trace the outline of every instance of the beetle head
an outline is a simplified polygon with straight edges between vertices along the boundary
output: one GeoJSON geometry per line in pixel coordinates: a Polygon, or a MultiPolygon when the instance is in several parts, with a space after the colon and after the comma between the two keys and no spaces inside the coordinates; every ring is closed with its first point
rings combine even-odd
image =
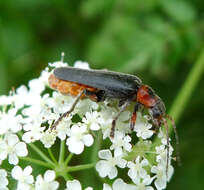
{"type": "Polygon", "coordinates": [[[149,108],[149,111],[152,118],[153,124],[156,126],[160,126],[163,122],[163,118],[165,114],[166,110],[165,106],[162,100],[157,96],[155,97],[157,97],[156,104],[153,106],[149,108]]]}

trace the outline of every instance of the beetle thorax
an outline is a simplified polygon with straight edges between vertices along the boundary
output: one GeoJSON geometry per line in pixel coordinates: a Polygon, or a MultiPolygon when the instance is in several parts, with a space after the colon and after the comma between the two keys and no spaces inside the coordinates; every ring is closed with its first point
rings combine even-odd
{"type": "Polygon", "coordinates": [[[146,107],[148,108],[153,107],[156,103],[157,99],[155,94],[151,88],[146,85],[142,85],[139,89],[137,93],[137,101],[142,104],[146,107]]]}

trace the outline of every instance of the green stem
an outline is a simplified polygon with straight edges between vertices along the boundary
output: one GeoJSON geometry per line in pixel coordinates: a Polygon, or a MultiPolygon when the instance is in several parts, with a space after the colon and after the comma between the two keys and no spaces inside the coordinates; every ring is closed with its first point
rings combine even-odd
{"type": "MultiPolygon", "coordinates": [[[[169,114],[177,123],[182,113],[187,105],[188,101],[189,101],[192,94],[197,84],[202,76],[202,75],[204,68],[204,49],[203,49],[200,56],[199,57],[194,65],[187,78],[184,84],[174,102],[169,112],[169,114]]],[[[154,143],[154,145],[156,145],[161,141],[159,140],[161,139],[157,138],[154,143]]],[[[171,125],[169,125],[169,134],[171,133],[172,129],[171,125]]]]}
{"type": "Polygon", "coordinates": [[[53,170],[53,165],[46,163],[42,161],[38,160],[28,157],[20,157],[21,160],[23,160],[33,163],[43,166],[47,167],[48,168],[52,168],[53,170]]]}
{"type": "MultiPolygon", "coordinates": [[[[43,153],[38,147],[31,143],[27,144],[40,156],[41,156],[42,160],[43,159],[51,165],[54,166],[56,165],[46,156],[47,155],[43,153]]],[[[18,133],[22,138],[23,133],[21,131],[19,132],[18,133]]]]}
{"type": "Polygon", "coordinates": [[[51,148],[48,148],[48,152],[51,158],[56,165],[57,163],[57,162],[52,152],[51,148]]]}
{"type": "Polygon", "coordinates": [[[64,174],[62,175],[63,177],[66,181],[71,180],[67,174],[64,174]]]}
{"type": "MultiPolygon", "coordinates": [[[[169,115],[173,117],[174,120],[178,122],[182,113],[187,105],[196,86],[200,79],[201,79],[203,71],[204,71],[204,48],[201,54],[194,65],[185,82],[177,97],[172,106],[169,112],[169,115]]],[[[172,130],[172,128],[169,129],[172,130]]]]}
{"type": "Polygon", "coordinates": [[[90,163],[92,164],[87,164],[74,166],[70,166],[67,168],[67,172],[71,172],[76,171],[83,170],[91,168],[95,166],[95,163],[90,163]]]}
{"type": "Polygon", "coordinates": [[[54,171],[56,172],[56,177],[62,176],[66,181],[75,179],[70,175],[70,174],[66,172],[66,168],[64,172],[63,171],[61,172],[54,171]]]}
{"type": "Polygon", "coordinates": [[[63,162],[64,161],[64,157],[65,145],[65,140],[61,141],[60,145],[60,149],[59,160],[58,159],[59,164],[63,162]]]}
{"type": "Polygon", "coordinates": [[[64,163],[66,164],[64,165],[68,165],[68,164],[73,156],[73,153],[70,153],[64,163]]]}
{"type": "Polygon", "coordinates": [[[91,162],[96,163],[98,160],[98,150],[100,149],[102,140],[102,133],[100,130],[97,137],[95,140],[94,147],[93,145],[91,157],[91,162]]]}
{"type": "Polygon", "coordinates": [[[38,147],[31,143],[29,145],[35,152],[41,156],[41,158],[42,158],[47,162],[53,166],[55,166],[55,164],[41,151],[38,147]]]}

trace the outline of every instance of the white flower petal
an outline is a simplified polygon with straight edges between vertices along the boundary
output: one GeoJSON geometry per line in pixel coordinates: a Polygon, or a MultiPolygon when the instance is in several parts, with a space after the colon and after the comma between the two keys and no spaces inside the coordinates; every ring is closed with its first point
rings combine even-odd
{"type": "Polygon", "coordinates": [[[77,154],[81,154],[82,153],[84,149],[84,145],[82,141],[78,141],[74,138],[70,137],[72,138],[67,139],[67,144],[70,152],[77,154]]]}
{"type": "Polygon", "coordinates": [[[55,172],[51,170],[47,170],[44,175],[44,177],[45,181],[50,182],[54,180],[55,178],[55,172]]]}
{"type": "Polygon", "coordinates": [[[24,142],[20,142],[16,144],[15,149],[17,155],[23,157],[27,155],[28,153],[26,145],[24,142]]]}
{"type": "Polygon", "coordinates": [[[15,144],[19,142],[19,140],[18,136],[13,134],[10,134],[6,136],[7,141],[9,146],[11,146],[11,147],[15,145],[15,144]]]}
{"type": "Polygon", "coordinates": [[[108,160],[112,158],[112,154],[111,154],[110,150],[106,150],[108,149],[104,150],[100,150],[98,154],[101,159],[105,159],[108,160]]]}
{"type": "Polygon", "coordinates": [[[115,167],[111,167],[110,171],[108,175],[110,179],[112,179],[116,177],[118,173],[117,168],[115,167]]]}
{"type": "Polygon", "coordinates": [[[117,163],[117,166],[121,168],[125,168],[127,163],[127,161],[123,159],[119,159],[117,163]]]}
{"type": "Polygon", "coordinates": [[[18,180],[20,176],[21,176],[23,171],[22,170],[20,166],[15,166],[12,170],[11,174],[14,179],[18,180]]]}
{"type": "Polygon", "coordinates": [[[30,166],[28,166],[24,169],[23,174],[24,175],[30,175],[32,172],[32,167],[30,166]]]}
{"type": "Polygon", "coordinates": [[[9,154],[9,155],[8,159],[9,163],[14,165],[18,164],[19,159],[18,158],[16,154],[9,154]]]}
{"type": "Polygon", "coordinates": [[[112,190],[112,188],[107,184],[103,184],[103,190],[112,190]]]}
{"type": "Polygon", "coordinates": [[[80,182],[77,180],[73,180],[71,181],[67,181],[66,186],[67,184],[67,186],[66,190],[81,190],[82,189],[81,186],[80,182]]]}
{"type": "Polygon", "coordinates": [[[93,135],[88,134],[83,136],[83,141],[85,145],[89,147],[90,146],[93,144],[94,140],[92,136],[93,135]]]}
{"type": "Polygon", "coordinates": [[[97,170],[99,174],[102,178],[107,176],[110,171],[111,168],[110,167],[106,161],[102,160],[98,162],[97,162],[96,166],[96,170],[97,170]]]}

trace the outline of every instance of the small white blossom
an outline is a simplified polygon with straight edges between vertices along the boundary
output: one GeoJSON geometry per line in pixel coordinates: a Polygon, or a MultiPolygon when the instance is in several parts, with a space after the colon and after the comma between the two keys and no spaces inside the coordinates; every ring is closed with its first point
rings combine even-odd
{"type": "Polygon", "coordinates": [[[45,88],[45,86],[42,82],[42,81],[37,78],[36,79],[30,80],[28,84],[30,91],[30,93],[39,94],[41,94],[42,90],[43,92],[45,88]]]}
{"type": "Polygon", "coordinates": [[[93,190],[93,188],[92,187],[89,187],[85,188],[85,190],[93,190]]]}
{"type": "Polygon", "coordinates": [[[57,125],[56,130],[57,135],[61,140],[65,140],[67,134],[68,135],[70,132],[70,126],[72,122],[71,119],[71,117],[65,117],[67,118],[63,118],[61,122],[57,125]]]}
{"type": "MultiPolygon", "coordinates": [[[[158,136],[161,140],[162,145],[168,146],[167,145],[167,138],[166,133],[163,132],[162,128],[160,128],[158,135],[158,136]]],[[[172,148],[170,144],[169,143],[170,149],[171,154],[173,151],[173,146],[172,148]]],[[[169,142],[171,142],[171,138],[169,136],[169,142]]]]}
{"type": "Polygon", "coordinates": [[[16,94],[13,95],[13,101],[16,108],[21,108],[25,105],[38,105],[41,99],[41,93],[45,88],[44,84],[38,79],[34,79],[29,82],[29,86],[30,88],[28,90],[26,86],[21,86],[16,90],[16,94]]]}
{"type": "Polygon", "coordinates": [[[68,187],[64,190],[81,190],[82,188],[80,182],[78,180],[74,180],[72,181],[67,181],[66,186],[68,187]]]}
{"type": "MultiPolygon", "coordinates": [[[[24,142],[20,142],[18,136],[14,134],[6,134],[5,137],[4,142],[5,140],[6,144],[2,143],[2,144],[5,149],[4,154],[3,151],[1,156],[3,156],[4,156],[5,159],[8,155],[8,159],[9,163],[14,165],[18,164],[19,158],[18,160],[18,156],[23,157],[25,157],[28,153],[26,145],[24,142]],[[5,147],[6,145],[6,149],[5,147]]],[[[2,157],[0,158],[2,161],[2,157]]]]}
{"type": "Polygon", "coordinates": [[[111,179],[115,178],[117,176],[118,172],[116,166],[117,166],[121,168],[125,168],[127,161],[123,159],[122,159],[121,155],[114,155],[114,157],[112,157],[112,154],[110,150],[100,150],[98,154],[101,159],[104,159],[97,162],[96,167],[96,169],[101,177],[105,177],[107,176],[111,179]]]}
{"type": "Polygon", "coordinates": [[[86,62],[81,61],[77,61],[74,63],[74,67],[84,69],[90,69],[89,64],[86,62]]]}
{"type": "Polygon", "coordinates": [[[166,164],[158,164],[157,166],[153,166],[151,169],[151,172],[156,174],[156,180],[154,181],[155,187],[156,185],[157,190],[161,190],[166,188],[167,181],[168,181],[169,181],[172,175],[173,175],[173,171],[174,171],[172,166],[170,164],[168,167],[168,171],[166,176],[166,164]],[[167,180],[167,176],[168,176],[168,180],[167,180]]]}
{"type": "Polygon", "coordinates": [[[87,133],[87,129],[85,125],[77,126],[79,125],[73,125],[71,128],[69,135],[68,133],[69,138],[68,138],[66,143],[68,146],[69,151],[76,154],[80,154],[82,153],[84,149],[84,145],[89,147],[90,146],[93,144],[94,140],[92,136],[93,135],[91,135],[87,133]]]}
{"type": "MultiPolygon", "coordinates": [[[[126,110],[127,111],[123,111],[120,115],[116,123],[116,130],[117,130],[125,134],[130,134],[131,132],[130,127],[130,123],[128,122],[131,116],[131,112],[126,110]]],[[[118,110],[116,113],[117,116],[118,112],[118,110]]],[[[112,118],[113,119],[115,116],[112,118]]]]}
{"type": "Polygon", "coordinates": [[[47,66],[41,73],[41,74],[39,78],[40,81],[46,86],[48,86],[48,80],[46,79],[48,79],[50,75],[49,69],[47,66]]]}
{"type": "Polygon", "coordinates": [[[44,132],[40,140],[41,140],[41,141],[44,145],[46,148],[50,148],[55,142],[56,138],[56,132],[54,131],[46,130],[48,131],[44,132]]]}
{"type": "Polygon", "coordinates": [[[121,131],[116,131],[115,134],[114,138],[112,140],[111,138],[112,144],[110,148],[112,151],[113,149],[117,152],[116,154],[118,155],[123,153],[123,150],[130,152],[132,147],[131,143],[130,145],[131,139],[131,137],[129,135],[125,136],[125,134],[120,132],[121,131]]]}
{"type": "Polygon", "coordinates": [[[147,176],[144,176],[144,178],[134,178],[133,181],[136,185],[134,189],[137,190],[154,190],[154,188],[150,186],[149,186],[152,182],[154,178],[153,176],[152,179],[149,175],[145,175],[147,176]]]}
{"type": "Polygon", "coordinates": [[[23,171],[22,168],[20,166],[16,166],[12,169],[11,173],[12,177],[18,181],[17,188],[17,190],[30,190],[31,188],[32,183],[33,185],[34,179],[32,175],[31,176],[32,170],[31,166],[27,166],[23,171]]]}
{"type": "Polygon", "coordinates": [[[29,97],[29,93],[27,87],[23,85],[20,86],[20,87],[16,89],[16,93],[12,96],[12,100],[14,104],[17,109],[22,108],[26,103],[27,102],[31,99],[27,98],[29,97]]]}
{"type": "Polygon", "coordinates": [[[87,98],[87,99],[80,100],[79,102],[76,106],[73,112],[73,113],[77,113],[80,117],[84,117],[84,116],[86,113],[91,111],[92,110],[97,110],[99,106],[98,105],[97,103],[87,98]]]}
{"type": "Polygon", "coordinates": [[[2,169],[0,169],[0,189],[3,190],[8,190],[8,188],[6,187],[8,184],[7,174],[6,170],[2,169]]]}
{"type": "Polygon", "coordinates": [[[12,104],[13,100],[12,101],[12,96],[1,95],[0,98],[0,106],[6,106],[12,104]]]}
{"type": "Polygon", "coordinates": [[[136,124],[134,128],[134,131],[136,131],[136,135],[139,137],[142,137],[144,139],[150,138],[153,134],[153,131],[149,129],[153,128],[152,127],[152,125],[143,117],[142,116],[139,112],[137,115],[137,119],[136,124]]]}
{"type": "Polygon", "coordinates": [[[18,115],[16,115],[17,111],[17,109],[13,108],[9,110],[8,109],[8,113],[1,113],[0,111],[0,135],[4,134],[10,130],[11,131],[15,133],[21,130],[22,128],[22,126],[20,122],[22,120],[22,116],[18,115]]]}
{"type": "MultiPolygon", "coordinates": [[[[71,181],[67,181],[66,186],[68,187],[64,190],[82,190],[82,188],[80,182],[77,180],[73,180],[71,181]]],[[[83,190],[93,190],[93,188],[92,187],[88,187],[83,190]]]]}
{"type": "Polygon", "coordinates": [[[95,131],[100,129],[100,125],[99,124],[101,121],[100,114],[99,116],[98,112],[94,111],[95,112],[87,112],[85,115],[85,116],[82,120],[87,127],[87,128],[91,128],[90,129],[95,131]]]}
{"type": "Polygon", "coordinates": [[[146,159],[142,159],[140,158],[142,157],[138,156],[135,161],[135,163],[131,162],[132,161],[128,162],[127,167],[130,168],[128,172],[128,176],[132,179],[136,179],[135,178],[137,179],[144,178],[147,174],[146,170],[143,167],[148,165],[148,160],[146,159]]]}
{"type": "Polygon", "coordinates": [[[103,139],[104,139],[110,136],[110,134],[112,123],[113,118],[116,113],[117,113],[115,109],[113,108],[107,107],[107,109],[102,108],[102,109],[99,114],[100,114],[102,119],[101,123],[101,127],[103,135],[103,139]]]}
{"type": "Polygon", "coordinates": [[[36,119],[37,120],[33,120],[35,121],[28,123],[30,122],[26,122],[24,126],[23,125],[23,129],[26,131],[23,135],[22,138],[26,143],[30,143],[40,139],[42,138],[43,132],[45,128],[46,127],[42,127],[40,121],[36,119]]]}
{"type": "Polygon", "coordinates": [[[62,51],[61,59],[62,60],[51,63],[48,63],[49,66],[52,67],[56,68],[61,67],[67,67],[68,65],[68,63],[64,62],[63,58],[64,60],[64,54],[62,51]]]}
{"type": "MultiPolygon", "coordinates": [[[[167,148],[166,146],[162,144],[163,145],[157,146],[156,147],[156,152],[158,155],[156,157],[156,161],[159,163],[164,163],[162,164],[166,165],[167,159],[167,148]]],[[[169,165],[171,162],[171,156],[173,152],[173,148],[169,145],[170,146],[169,151],[169,157],[170,155],[169,160],[169,165]]]]}
{"type": "Polygon", "coordinates": [[[53,108],[54,113],[59,114],[64,113],[70,109],[73,104],[74,100],[75,99],[71,96],[65,96],[55,91],[54,91],[52,95],[52,97],[48,98],[46,101],[46,103],[50,106],[48,107],[53,108]]]}
{"type": "Polygon", "coordinates": [[[33,122],[37,121],[39,123],[37,124],[42,124],[43,122],[47,122],[47,119],[49,122],[49,120],[53,121],[55,118],[51,112],[51,108],[49,106],[47,102],[48,102],[49,96],[50,95],[46,94],[41,97],[40,95],[36,95],[36,96],[32,98],[32,104],[30,104],[30,106],[25,108],[22,110],[22,114],[25,116],[24,120],[23,120],[25,124],[35,123],[33,122]]]}
{"type": "Polygon", "coordinates": [[[111,186],[107,184],[103,184],[103,190],[135,190],[135,186],[133,185],[127,184],[121,179],[119,178],[115,180],[112,186],[112,189],[111,186]]]}
{"type": "MultiPolygon", "coordinates": [[[[106,106],[107,107],[102,108],[102,109],[99,114],[100,114],[102,119],[101,120],[101,127],[103,134],[103,139],[110,137],[110,133],[111,131],[113,118],[118,114],[118,112],[115,108],[106,106]]],[[[130,112],[129,111],[125,111],[123,112],[122,112],[118,119],[116,123],[116,127],[115,131],[120,131],[120,132],[125,134],[130,132],[130,130],[129,123],[125,122],[129,120],[130,116],[130,112]]]]}
{"type": "Polygon", "coordinates": [[[40,175],[37,176],[35,184],[35,190],[55,190],[59,187],[59,183],[56,181],[54,181],[55,177],[55,172],[51,170],[47,170],[44,175],[44,177],[43,177],[40,175]]]}

